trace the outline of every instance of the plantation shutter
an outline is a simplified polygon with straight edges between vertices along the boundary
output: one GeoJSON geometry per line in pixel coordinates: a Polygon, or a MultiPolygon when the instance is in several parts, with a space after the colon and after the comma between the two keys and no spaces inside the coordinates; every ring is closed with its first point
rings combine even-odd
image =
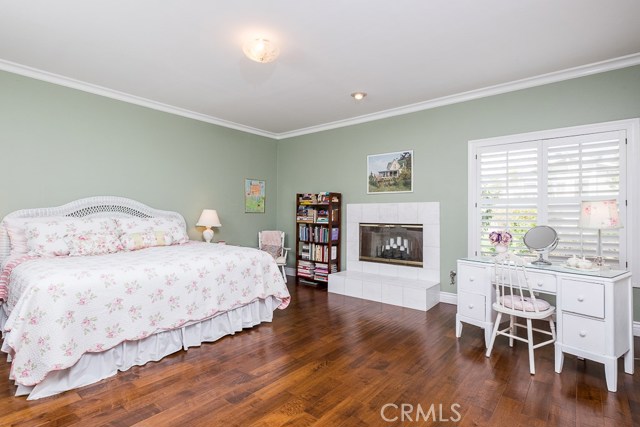
{"type": "MultiPolygon", "coordinates": [[[[621,175],[623,174],[625,133],[617,131],[546,140],[543,148],[547,155],[547,196],[548,224],[558,231],[560,243],[552,255],[558,258],[566,258],[573,255],[595,257],[597,249],[597,230],[583,230],[578,227],[581,201],[594,200],[617,199],[620,207],[621,221],[625,224],[625,196],[621,183],[621,175]]],[[[620,261],[621,234],[620,230],[602,230],[602,247],[604,258],[613,263],[620,261]]]]}
{"type": "Polygon", "coordinates": [[[480,256],[486,256],[495,252],[489,241],[489,233],[496,230],[508,230],[513,236],[512,248],[519,250],[523,248],[522,237],[527,230],[536,224],[538,217],[538,198],[540,194],[539,183],[539,170],[540,164],[538,142],[485,147],[478,152],[478,195],[479,193],[478,211],[480,215],[480,256]]]}
{"type": "MultiPolygon", "coordinates": [[[[549,225],[559,233],[559,244],[549,258],[561,260],[573,255],[591,257],[596,256],[597,242],[597,230],[582,230],[578,226],[581,201],[614,199],[618,201],[622,224],[626,223],[625,188],[625,131],[614,131],[550,139],[483,146],[476,150],[476,184],[477,206],[475,210],[480,232],[478,255],[487,256],[496,253],[488,238],[490,231],[507,230],[513,235],[512,249],[517,253],[529,253],[521,240],[528,229],[536,225],[549,225]]],[[[603,254],[610,266],[620,262],[620,255],[625,245],[625,232],[620,230],[602,230],[603,254]]]]}

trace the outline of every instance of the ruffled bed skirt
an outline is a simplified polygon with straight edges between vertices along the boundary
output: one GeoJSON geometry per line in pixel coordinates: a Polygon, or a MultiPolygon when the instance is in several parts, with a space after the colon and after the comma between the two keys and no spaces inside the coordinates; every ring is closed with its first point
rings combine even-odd
{"type": "MultiPolygon", "coordinates": [[[[115,347],[100,353],[87,353],[73,366],[64,370],[51,372],[41,383],[31,387],[17,386],[16,396],[28,395],[28,400],[35,400],[94,383],[114,375],[119,371],[125,371],[134,366],[141,366],[150,361],[157,361],[172,353],[194,346],[198,346],[202,343],[215,341],[227,335],[231,335],[245,328],[250,328],[263,322],[272,322],[273,312],[282,302],[277,298],[270,296],[263,300],[259,299],[246,305],[218,315],[212,318],[173,330],[158,333],[138,341],[126,341],[115,347]]],[[[0,325],[5,323],[0,318],[0,325]]]]}

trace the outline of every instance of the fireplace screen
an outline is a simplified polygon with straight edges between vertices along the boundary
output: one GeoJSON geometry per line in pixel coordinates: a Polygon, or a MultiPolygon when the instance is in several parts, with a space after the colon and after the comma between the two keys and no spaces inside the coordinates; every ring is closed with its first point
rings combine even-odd
{"type": "Polygon", "coordinates": [[[423,226],[414,224],[413,225],[401,224],[367,224],[361,223],[359,232],[359,257],[360,261],[386,263],[417,267],[423,267],[423,226]]]}

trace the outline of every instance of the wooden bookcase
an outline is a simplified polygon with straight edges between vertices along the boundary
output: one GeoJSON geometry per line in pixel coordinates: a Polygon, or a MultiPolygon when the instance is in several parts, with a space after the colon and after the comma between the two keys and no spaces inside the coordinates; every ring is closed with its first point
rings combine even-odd
{"type": "Polygon", "coordinates": [[[342,198],[341,193],[325,192],[321,193],[297,193],[296,201],[296,282],[305,284],[324,285],[328,284],[328,275],[340,271],[340,263],[341,253],[340,249],[341,229],[341,209],[342,198]]]}

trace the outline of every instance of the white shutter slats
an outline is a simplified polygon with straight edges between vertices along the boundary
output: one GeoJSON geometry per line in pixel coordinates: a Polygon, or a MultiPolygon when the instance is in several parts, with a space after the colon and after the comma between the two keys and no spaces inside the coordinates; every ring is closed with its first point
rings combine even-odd
{"type": "MultiPolygon", "coordinates": [[[[574,255],[591,257],[596,255],[597,230],[583,230],[578,227],[581,201],[621,197],[622,174],[621,165],[624,160],[624,131],[613,131],[542,140],[482,146],[477,148],[476,191],[478,197],[476,213],[480,232],[479,250],[481,255],[491,255],[495,252],[488,239],[489,232],[506,228],[513,236],[512,250],[526,251],[521,238],[532,227],[539,224],[541,218],[559,233],[559,244],[551,258],[558,260],[574,255]]],[[[619,230],[602,230],[603,256],[611,263],[619,261],[621,240],[619,230]]]]}

